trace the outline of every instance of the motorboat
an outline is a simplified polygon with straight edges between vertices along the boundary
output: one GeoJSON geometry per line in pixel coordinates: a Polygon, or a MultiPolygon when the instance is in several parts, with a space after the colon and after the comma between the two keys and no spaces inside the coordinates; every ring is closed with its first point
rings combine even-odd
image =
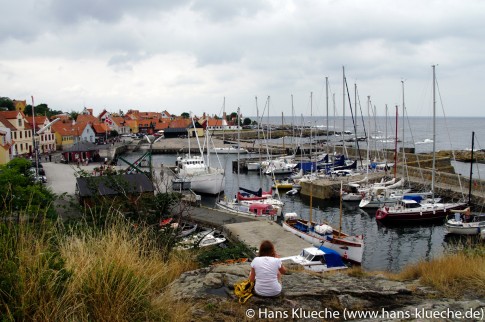
{"type": "Polygon", "coordinates": [[[348,268],[343,262],[341,256],[335,251],[325,247],[322,246],[318,247],[312,247],[304,248],[299,255],[280,258],[284,262],[282,263],[288,262],[297,264],[307,270],[315,272],[323,272],[339,270],[348,268]]]}
{"type": "Polygon", "coordinates": [[[453,210],[454,216],[447,218],[445,223],[445,227],[448,233],[452,234],[467,235],[479,235],[481,231],[485,231],[485,214],[471,214],[469,206],[465,210],[453,210]]]}
{"type": "Polygon", "coordinates": [[[182,249],[188,249],[192,248],[213,246],[218,245],[227,241],[224,235],[212,229],[210,230],[205,230],[201,232],[192,235],[182,240],[177,248],[182,249]]]}
{"type": "Polygon", "coordinates": [[[176,163],[176,173],[178,178],[181,179],[190,181],[191,189],[192,190],[199,193],[210,194],[214,195],[224,190],[225,184],[225,178],[223,169],[211,167],[207,166],[203,157],[201,156],[188,156],[182,157],[178,156],[176,163]]]}

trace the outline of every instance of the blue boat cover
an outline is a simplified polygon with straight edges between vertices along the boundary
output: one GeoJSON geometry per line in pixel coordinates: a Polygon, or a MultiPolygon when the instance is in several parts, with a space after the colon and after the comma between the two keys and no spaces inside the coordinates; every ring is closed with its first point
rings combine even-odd
{"type": "Polygon", "coordinates": [[[241,187],[239,187],[239,189],[250,194],[260,197],[262,196],[262,188],[261,188],[257,191],[255,191],[241,187]]]}
{"type": "Polygon", "coordinates": [[[324,257],[328,268],[345,266],[339,253],[329,248],[322,246],[321,246],[317,248],[321,250],[325,253],[324,257]]]}
{"type": "Polygon", "coordinates": [[[417,202],[418,203],[420,203],[422,201],[423,197],[420,195],[404,195],[402,199],[409,200],[413,200],[417,202]]]}
{"type": "Polygon", "coordinates": [[[298,223],[295,223],[294,228],[298,229],[299,231],[306,232],[308,231],[308,226],[300,222],[296,222],[298,223]]]}

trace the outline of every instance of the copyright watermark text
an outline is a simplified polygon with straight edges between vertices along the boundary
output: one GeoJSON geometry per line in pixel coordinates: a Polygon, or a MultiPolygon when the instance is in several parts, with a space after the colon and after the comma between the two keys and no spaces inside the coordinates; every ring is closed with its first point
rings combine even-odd
{"type": "Polygon", "coordinates": [[[344,320],[365,319],[444,319],[458,320],[462,319],[485,320],[485,309],[470,309],[463,311],[447,309],[443,310],[429,310],[421,309],[388,311],[382,308],[380,311],[352,310],[345,309],[342,311],[336,311],[331,309],[315,310],[308,310],[301,308],[293,308],[290,310],[272,310],[268,308],[260,308],[256,309],[246,309],[246,318],[265,319],[340,319],[344,320]]]}

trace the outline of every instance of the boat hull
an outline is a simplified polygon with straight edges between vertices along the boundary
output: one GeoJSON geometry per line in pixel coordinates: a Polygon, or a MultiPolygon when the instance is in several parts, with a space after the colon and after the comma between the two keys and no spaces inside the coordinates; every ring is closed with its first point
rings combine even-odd
{"type": "Polygon", "coordinates": [[[362,239],[352,236],[348,236],[346,235],[342,238],[337,238],[330,236],[326,236],[314,234],[309,234],[298,229],[289,221],[284,221],[282,225],[284,229],[298,236],[316,247],[322,246],[322,245],[335,251],[340,254],[343,258],[358,264],[362,263],[363,253],[363,246],[362,239]]]}
{"type": "Polygon", "coordinates": [[[448,233],[452,234],[465,235],[479,235],[481,231],[485,231],[485,221],[473,222],[464,222],[451,219],[445,223],[445,227],[448,233]]]}
{"type": "Polygon", "coordinates": [[[206,174],[195,175],[190,177],[191,186],[191,190],[198,193],[215,195],[219,193],[224,190],[225,184],[225,178],[224,174],[220,173],[204,173],[206,174]]]}
{"type": "Polygon", "coordinates": [[[377,209],[376,216],[376,220],[384,223],[388,222],[391,223],[411,223],[422,222],[443,221],[447,215],[451,213],[451,210],[459,210],[463,209],[465,205],[460,203],[451,203],[451,204],[435,206],[431,205],[424,207],[411,211],[404,209],[394,209],[397,207],[389,208],[385,207],[377,209]]]}

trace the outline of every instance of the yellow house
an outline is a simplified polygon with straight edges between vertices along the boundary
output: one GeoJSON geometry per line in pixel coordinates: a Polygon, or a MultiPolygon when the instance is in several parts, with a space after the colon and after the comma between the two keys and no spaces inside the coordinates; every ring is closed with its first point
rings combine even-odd
{"type": "Polygon", "coordinates": [[[52,130],[55,135],[55,139],[57,150],[62,150],[70,147],[74,144],[76,135],[72,121],[68,120],[63,120],[56,123],[51,126],[52,130]]]}
{"type": "Polygon", "coordinates": [[[132,120],[126,119],[125,122],[125,126],[128,126],[130,128],[130,132],[134,134],[138,133],[139,131],[138,125],[138,121],[136,120],[132,120]]]}
{"type": "Polygon", "coordinates": [[[20,100],[13,100],[13,104],[15,108],[16,111],[24,112],[26,107],[26,100],[18,101],[20,100]]]}

